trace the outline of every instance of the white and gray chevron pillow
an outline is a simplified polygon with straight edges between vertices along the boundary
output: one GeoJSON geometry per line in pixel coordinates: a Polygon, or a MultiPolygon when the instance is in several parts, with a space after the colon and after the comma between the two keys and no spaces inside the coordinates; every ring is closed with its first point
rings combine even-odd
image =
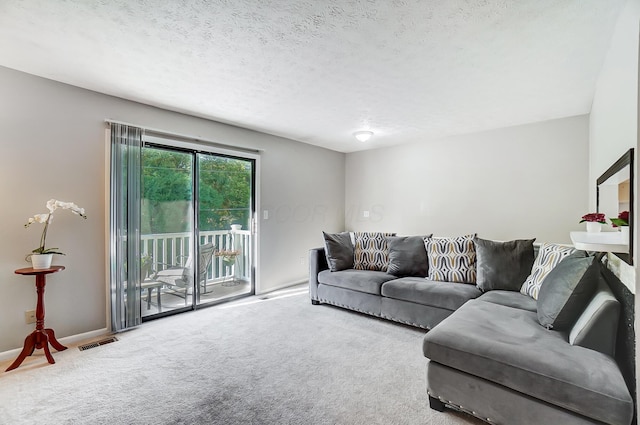
{"type": "Polygon", "coordinates": [[[450,282],[475,284],[477,272],[476,267],[476,254],[474,240],[475,235],[467,235],[465,236],[450,238],[425,238],[425,246],[429,262],[429,280],[450,282]]]}
{"type": "Polygon", "coordinates": [[[540,248],[539,253],[534,262],[531,273],[527,278],[521,287],[520,292],[537,300],[540,288],[548,274],[565,258],[574,253],[576,249],[572,247],[548,243],[544,243],[540,248]]]}

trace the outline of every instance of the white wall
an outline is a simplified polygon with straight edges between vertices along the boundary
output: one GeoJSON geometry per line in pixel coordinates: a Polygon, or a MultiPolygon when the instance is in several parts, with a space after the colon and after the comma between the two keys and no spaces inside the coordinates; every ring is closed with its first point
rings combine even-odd
{"type": "Polygon", "coordinates": [[[75,202],[87,210],[88,220],[81,220],[67,212],[57,213],[48,237],[48,243],[61,248],[68,256],[53,260],[68,267],[65,271],[48,277],[46,293],[46,324],[55,329],[58,337],[74,335],[106,327],[105,294],[105,175],[105,117],[234,145],[253,147],[264,150],[261,156],[261,207],[271,210],[270,220],[261,220],[260,273],[262,290],[267,291],[306,279],[308,249],[317,246],[321,230],[341,231],[344,221],[344,154],[277,137],[167,111],[54,82],[0,67],[0,122],[2,153],[0,157],[0,196],[3,201],[0,231],[0,352],[22,347],[24,338],[34,327],[24,323],[24,311],[35,307],[34,279],[13,274],[14,269],[28,266],[23,257],[37,246],[42,227],[38,226],[24,230],[23,225],[29,216],[46,211],[45,202],[51,198],[75,202]]]}
{"type": "MultiPolygon", "coordinates": [[[[597,82],[590,118],[590,170],[589,183],[590,205],[595,207],[595,182],[598,177],[629,148],[635,147],[635,211],[634,218],[636,233],[634,239],[634,267],[619,261],[615,265],[620,269],[614,270],[619,277],[636,295],[636,324],[635,328],[638,335],[640,306],[640,296],[637,289],[640,283],[636,268],[639,259],[638,234],[640,228],[638,218],[638,157],[640,146],[638,139],[639,83],[640,76],[638,71],[640,26],[640,0],[629,0],[621,14],[616,25],[609,50],[597,82]]],[[[640,358],[636,355],[636,376],[640,368],[640,358]]],[[[636,353],[640,348],[636,337],[636,353]]]]}
{"type": "Polygon", "coordinates": [[[498,240],[536,237],[539,242],[570,243],[569,231],[583,228],[577,223],[586,210],[588,201],[585,183],[588,177],[588,116],[574,117],[459,136],[428,142],[347,154],[346,169],[346,228],[358,231],[381,230],[407,234],[433,233],[437,236],[454,236],[476,232],[481,237],[498,240]],[[363,218],[363,210],[370,210],[370,219],[363,218]]]}
{"type": "MultiPolygon", "coordinates": [[[[591,209],[595,209],[596,179],[630,148],[637,147],[638,108],[638,64],[640,0],[628,1],[617,22],[609,50],[597,81],[590,119],[590,163],[589,192],[591,209]]],[[[614,270],[620,279],[635,293],[635,268],[615,260],[614,270]]],[[[636,178],[634,184],[636,194],[638,186],[638,154],[637,150],[634,166],[636,178]]],[[[634,264],[638,263],[638,240],[637,235],[634,239],[634,264]]],[[[638,209],[636,204],[634,222],[638,223],[638,209]]],[[[636,226],[637,231],[640,226],[636,226]]]]}
{"type": "Polygon", "coordinates": [[[637,130],[638,64],[638,24],[640,17],[640,1],[632,0],[627,3],[619,18],[611,41],[611,45],[597,81],[590,117],[590,205],[595,208],[595,180],[630,148],[635,147],[637,142],[637,130]]]}

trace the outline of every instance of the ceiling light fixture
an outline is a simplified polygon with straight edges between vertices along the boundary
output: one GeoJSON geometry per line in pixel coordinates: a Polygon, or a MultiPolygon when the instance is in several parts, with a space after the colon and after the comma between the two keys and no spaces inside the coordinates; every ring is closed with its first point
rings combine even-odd
{"type": "Polygon", "coordinates": [[[353,134],[354,137],[361,142],[366,142],[373,136],[373,132],[369,131],[358,131],[353,134]]]}

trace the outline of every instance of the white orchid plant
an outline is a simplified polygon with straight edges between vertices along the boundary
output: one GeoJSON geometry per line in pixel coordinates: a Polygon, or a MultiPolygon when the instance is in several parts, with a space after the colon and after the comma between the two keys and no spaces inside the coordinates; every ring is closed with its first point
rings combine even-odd
{"type": "Polygon", "coordinates": [[[47,233],[49,226],[52,221],[54,212],[59,208],[71,210],[71,212],[85,219],[87,218],[84,208],[80,208],[74,203],[55,200],[56,199],[51,199],[45,204],[49,212],[42,214],[37,214],[32,217],[30,217],[24,227],[27,228],[34,223],[43,223],[45,224],[40,241],[40,246],[32,251],[33,254],[55,254],[66,255],[58,250],[59,248],[45,248],[47,233]]]}

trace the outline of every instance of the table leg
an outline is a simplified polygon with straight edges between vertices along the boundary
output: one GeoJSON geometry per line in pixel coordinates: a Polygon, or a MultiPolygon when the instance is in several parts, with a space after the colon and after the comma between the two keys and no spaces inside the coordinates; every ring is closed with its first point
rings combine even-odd
{"type": "Polygon", "coordinates": [[[150,310],[151,304],[151,299],[153,288],[154,287],[151,287],[147,288],[148,293],[147,296],[147,310],[150,310]]]}
{"type": "Polygon", "coordinates": [[[56,339],[54,330],[50,328],[48,328],[43,330],[43,332],[47,335],[48,339],[48,341],[51,345],[53,347],[58,351],[62,351],[67,349],[68,348],[64,346],[56,339]]]}
{"type": "Polygon", "coordinates": [[[49,343],[48,336],[46,333],[42,332],[43,333],[40,333],[42,345],[42,349],[43,349],[48,362],[51,364],[55,364],[55,361],[50,351],[49,347],[49,343]]]}
{"type": "Polygon", "coordinates": [[[161,298],[161,287],[159,286],[156,287],[157,295],[157,299],[158,311],[161,312],[162,312],[161,298]]]}
{"type": "Polygon", "coordinates": [[[26,336],[23,349],[19,355],[16,359],[6,370],[6,372],[10,371],[18,367],[23,362],[26,357],[31,355],[34,351],[36,343],[36,333],[34,332],[26,336]]]}

